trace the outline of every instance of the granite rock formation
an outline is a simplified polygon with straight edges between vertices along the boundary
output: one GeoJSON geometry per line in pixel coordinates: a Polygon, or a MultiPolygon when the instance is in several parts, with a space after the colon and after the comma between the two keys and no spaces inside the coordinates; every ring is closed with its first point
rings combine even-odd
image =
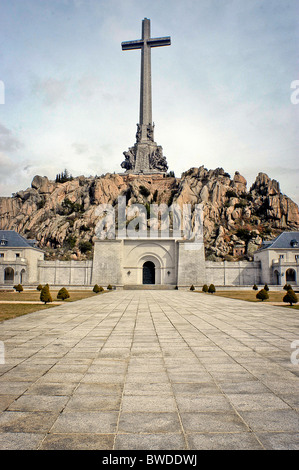
{"type": "Polygon", "coordinates": [[[221,168],[209,170],[203,166],[185,171],[179,179],[173,176],[153,175],[107,174],[100,177],[88,177],[80,176],[64,183],[57,183],[45,177],[35,176],[29,189],[19,191],[10,197],[0,197],[0,229],[15,230],[28,238],[37,240],[38,246],[46,250],[48,259],[83,259],[91,256],[96,224],[98,220],[96,210],[101,203],[117,205],[118,196],[125,196],[128,206],[134,203],[147,204],[191,204],[192,209],[198,203],[203,203],[204,219],[204,236],[207,258],[213,260],[228,259],[239,259],[234,256],[234,248],[237,244],[245,246],[245,258],[251,259],[254,252],[261,244],[263,239],[270,239],[285,230],[299,230],[299,217],[298,206],[289,198],[281,193],[279,183],[260,172],[249,190],[246,179],[237,172],[232,177],[221,168]]]}

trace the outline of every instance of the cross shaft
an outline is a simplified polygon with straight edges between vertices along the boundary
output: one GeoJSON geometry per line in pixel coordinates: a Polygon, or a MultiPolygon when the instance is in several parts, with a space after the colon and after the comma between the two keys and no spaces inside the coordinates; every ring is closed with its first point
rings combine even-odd
{"type": "Polygon", "coordinates": [[[133,41],[121,42],[122,50],[132,50],[141,49],[141,70],[140,93],[140,114],[139,119],[140,137],[140,141],[148,141],[148,126],[152,126],[152,102],[151,79],[151,48],[170,45],[171,41],[170,37],[155,38],[151,38],[150,27],[150,20],[146,18],[142,22],[142,39],[133,41]]]}

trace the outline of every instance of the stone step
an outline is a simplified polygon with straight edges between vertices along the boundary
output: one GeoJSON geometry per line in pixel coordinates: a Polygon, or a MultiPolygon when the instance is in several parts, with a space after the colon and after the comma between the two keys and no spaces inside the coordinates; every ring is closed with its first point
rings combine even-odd
{"type": "Polygon", "coordinates": [[[124,285],[123,288],[125,290],[174,290],[176,286],[174,285],[124,285]]]}

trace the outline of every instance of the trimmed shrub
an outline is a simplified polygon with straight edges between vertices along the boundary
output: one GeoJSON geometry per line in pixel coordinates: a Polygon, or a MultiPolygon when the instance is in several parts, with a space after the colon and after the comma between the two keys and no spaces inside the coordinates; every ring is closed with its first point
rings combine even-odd
{"type": "Polygon", "coordinates": [[[267,291],[265,289],[261,289],[256,295],[256,298],[263,301],[269,299],[269,295],[267,291]]]}
{"type": "Polygon", "coordinates": [[[192,291],[196,290],[195,289],[194,285],[191,285],[190,290],[192,291]]]}
{"type": "Polygon", "coordinates": [[[50,302],[52,302],[52,298],[50,292],[49,285],[47,284],[42,288],[40,296],[40,300],[46,304],[50,302]]]}
{"type": "Polygon", "coordinates": [[[287,291],[293,288],[292,287],[292,286],[288,284],[284,284],[286,285],[282,288],[287,291]]]}
{"type": "Polygon", "coordinates": [[[208,289],[208,293],[212,293],[212,294],[216,292],[216,288],[215,288],[214,284],[211,284],[208,289]]]}
{"type": "Polygon", "coordinates": [[[104,288],[100,288],[96,283],[93,289],[93,292],[97,293],[102,292],[100,291],[104,288]]]}
{"type": "Polygon", "coordinates": [[[258,289],[257,285],[255,284],[254,283],[253,290],[257,291],[258,289]]]}
{"type": "Polygon", "coordinates": [[[267,284],[265,284],[264,289],[265,291],[269,292],[269,288],[267,284]]]}
{"type": "Polygon", "coordinates": [[[297,303],[298,302],[298,298],[293,289],[289,289],[286,294],[283,298],[283,302],[288,303],[292,306],[292,305],[297,303]]]}
{"type": "Polygon", "coordinates": [[[14,286],[14,288],[16,291],[17,292],[21,293],[23,290],[23,286],[21,284],[17,284],[19,285],[14,286]]]}
{"type": "Polygon", "coordinates": [[[40,283],[37,287],[37,290],[40,291],[41,291],[43,287],[40,283]]]}
{"type": "Polygon", "coordinates": [[[57,299],[63,300],[63,301],[70,297],[69,293],[66,288],[65,289],[64,287],[60,289],[57,295],[57,299]]]}
{"type": "Polygon", "coordinates": [[[107,287],[107,290],[112,290],[113,288],[110,283],[107,287]]]}
{"type": "Polygon", "coordinates": [[[203,284],[202,291],[206,293],[207,293],[209,289],[209,287],[205,284],[204,286],[203,284]]]}

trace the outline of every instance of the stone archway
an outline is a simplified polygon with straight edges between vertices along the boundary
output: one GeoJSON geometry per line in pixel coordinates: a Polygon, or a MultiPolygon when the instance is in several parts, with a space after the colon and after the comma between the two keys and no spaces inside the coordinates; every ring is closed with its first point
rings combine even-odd
{"type": "Polygon", "coordinates": [[[25,269],[22,269],[20,273],[20,282],[22,285],[25,281],[26,277],[26,273],[25,269]]]}
{"type": "Polygon", "coordinates": [[[13,268],[9,267],[6,267],[4,271],[4,282],[7,284],[13,284],[14,282],[14,272],[13,268]]]}
{"type": "Polygon", "coordinates": [[[156,279],[155,272],[155,264],[151,261],[146,261],[143,265],[143,282],[141,282],[145,285],[149,285],[147,284],[154,285],[155,283],[155,277],[156,279]]]}
{"type": "Polygon", "coordinates": [[[161,285],[161,269],[162,263],[160,259],[156,256],[152,254],[148,253],[140,258],[138,262],[139,273],[138,280],[138,284],[144,285],[148,284],[149,285],[161,285]]]}
{"type": "Polygon", "coordinates": [[[286,282],[292,282],[296,283],[296,271],[293,269],[291,268],[286,271],[286,282]]]}
{"type": "Polygon", "coordinates": [[[280,285],[280,274],[276,269],[274,272],[274,284],[279,285],[280,285]]]}

